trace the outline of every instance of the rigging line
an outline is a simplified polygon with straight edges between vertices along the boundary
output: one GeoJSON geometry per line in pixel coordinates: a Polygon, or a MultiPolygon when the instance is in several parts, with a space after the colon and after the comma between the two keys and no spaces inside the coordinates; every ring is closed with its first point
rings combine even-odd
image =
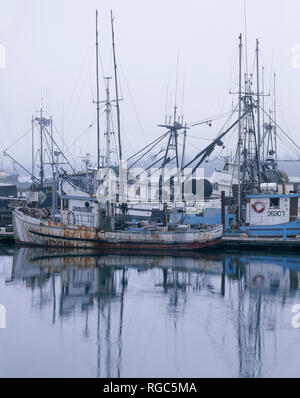
{"type": "Polygon", "coordinates": [[[169,116],[169,118],[172,112],[172,95],[173,95],[172,91],[170,91],[169,96],[169,113],[168,111],[169,116]]]}
{"type": "MultiPolygon", "coordinates": [[[[99,48],[98,47],[98,52],[99,60],[102,72],[102,77],[104,78],[106,76],[102,60],[101,56],[101,52],[99,48]]],[[[99,44],[100,46],[100,42],[99,40],[99,44]]]]}
{"type": "Polygon", "coordinates": [[[162,137],[159,141],[153,144],[153,146],[152,146],[144,153],[132,164],[128,167],[128,171],[130,169],[136,164],[146,155],[157,145],[158,145],[158,143],[162,141],[165,137],[162,137]]]}
{"type": "Polygon", "coordinates": [[[184,108],[185,92],[186,76],[186,72],[184,72],[183,84],[182,95],[182,103],[181,110],[182,122],[183,124],[184,114],[184,108]]]}
{"type": "Polygon", "coordinates": [[[34,159],[33,166],[34,167],[36,167],[36,163],[38,158],[39,152],[39,148],[36,153],[36,155],[34,159]]]}
{"type": "Polygon", "coordinates": [[[270,115],[267,114],[264,109],[260,106],[260,107],[262,110],[276,126],[293,144],[294,145],[300,150],[300,148],[292,138],[277,124],[270,115]]]}
{"type": "MultiPolygon", "coordinates": [[[[237,62],[238,54],[239,54],[239,50],[237,47],[233,52],[233,57],[230,58],[233,59],[233,62],[231,66],[231,70],[229,80],[229,88],[232,84],[232,82],[234,82],[233,85],[234,86],[237,79],[235,78],[237,74],[236,66],[237,62]]],[[[224,97],[222,101],[224,105],[224,97]]],[[[226,92],[225,95],[226,96],[227,96],[226,92]]]]}
{"type": "Polygon", "coordinates": [[[219,153],[217,154],[215,158],[208,160],[207,158],[206,163],[211,163],[217,160],[219,160],[220,156],[224,150],[224,148],[221,148],[219,153]]]}
{"type": "MultiPolygon", "coordinates": [[[[279,135],[278,134],[278,138],[281,143],[286,147],[287,145],[287,143],[283,141],[281,136],[279,135]]],[[[299,162],[300,160],[296,160],[296,162],[299,162]]],[[[296,152],[293,153],[297,156],[296,152]]],[[[290,156],[289,154],[288,156],[290,156]]]]}
{"type": "Polygon", "coordinates": [[[44,135],[44,141],[45,141],[49,151],[48,153],[47,148],[45,148],[44,153],[44,158],[47,154],[48,159],[50,162],[54,162],[53,154],[51,148],[50,143],[49,145],[48,137],[44,135]],[[50,156],[49,157],[49,152],[52,155],[50,156]]]}
{"type": "MultiPolygon", "coordinates": [[[[85,62],[86,59],[89,59],[89,55],[91,52],[91,48],[90,46],[86,52],[86,56],[82,57],[83,61],[82,64],[77,65],[80,67],[77,70],[78,73],[75,72],[75,82],[72,86],[73,88],[69,97],[69,99],[67,102],[69,106],[68,110],[66,112],[65,118],[68,119],[71,111],[72,110],[78,106],[78,100],[79,96],[81,98],[80,94],[82,91],[85,82],[82,78],[87,74],[83,73],[86,69],[87,66],[85,62]],[[77,99],[77,101],[75,101],[75,96],[77,99]]],[[[72,115],[74,112],[73,110],[72,115]]]]}
{"type": "Polygon", "coordinates": [[[214,141],[214,140],[213,138],[209,138],[199,137],[191,135],[188,135],[189,139],[190,138],[201,140],[210,141],[214,141]]]}
{"type": "MultiPolygon", "coordinates": [[[[116,53],[118,61],[125,83],[129,96],[130,100],[134,110],[138,123],[142,133],[145,140],[146,143],[147,141],[147,140],[143,126],[134,101],[132,93],[129,86],[128,81],[125,74],[124,69],[123,67],[119,56],[117,51],[116,49],[116,53]]],[[[122,87],[120,83],[120,85],[122,98],[123,98],[122,87]]],[[[118,80],[121,81],[121,79],[118,80]]]]}
{"type": "Polygon", "coordinates": [[[168,96],[169,88],[167,84],[166,92],[166,96],[165,109],[165,118],[166,120],[165,120],[167,124],[167,119],[168,105],[168,96]]]}
{"type": "Polygon", "coordinates": [[[111,28],[113,56],[114,69],[115,91],[116,98],[117,116],[117,126],[118,138],[119,160],[120,166],[123,159],[122,150],[121,124],[120,113],[119,100],[118,69],[116,57],[115,35],[114,24],[114,19],[112,9],[110,13],[111,15],[111,28]]]}
{"type": "Polygon", "coordinates": [[[175,161],[176,157],[175,155],[174,157],[170,159],[168,163],[164,166],[163,165],[156,169],[155,169],[150,173],[149,174],[150,177],[155,173],[158,171],[159,171],[164,168],[167,164],[171,164],[174,159],[175,161]]]}
{"type": "Polygon", "coordinates": [[[25,137],[25,136],[31,132],[32,132],[32,128],[29,129],[29,130],[24,133],[8,147],[4,150],[6,151],[8,150],[13,146],[14,146],[25,137]]]}
{"type": "MultiPolygon", "coordinates": [[[[198,159],[201,157],[201,159],[198,163],[196,167],[197,169],[203,160],[203,158],[207,157],[209,152],[211,151],[212,152],[217,144],[218,140],[222,139],[227,134],[234,128],[235,128],[239,121],[244,119],[245,117],[249,112],[249,110],[247,110],[243,115],[228,128],[224,131],[219,133],[215,140],[193,158],[189,163],[185,165],[182,169],[186,169],[188,167],[198,159]]],[[[225,126],[228,123],[226,122],[225,126]]]]}
{"type": "MultiPolygon", "coordinates": [[[[287,131],[290,133],[290,129],[288,125],[288,123],[283,111],[283,108],[282,108],[280,103],[277,97],[276,101],[277,109],[278,107],[281,117],[283,120],[286,126],[287,131]]],[[[281,82],[277,81],[277,91],[279,94],[278,98],[279,97],[280,98],[282,97],[281,92],[281,88],[280,83],[281,82]]]]}
{"type": "Polygon", "coordinates": [[[153,141],[145,147],[143,148],[128,159],[127,158],[127,162],[128,162],[148,148],[153,144],[158,141],[160,141],[167,136],[170,132],[170,129],[168,132],[163,134],[163,135],[159,137],[155,140],[153,141]]]}
{"type": "Polygon", "coordinates": [[[295,154],[293,155],[299,156],[299,153],[296,152],[296,149],[291,142],[287,141],[288,140],[283,141],[282,137],[279,135],[277,135],[277,137],[282,143],[287,150],[289,150],[295,154]]]}
{"type": "MultiPolygon", "coordinates": [[[[65,155],[56,142],[49,132],[46,128],[46,127],[44,128],[47,133],[52,140],[54,144],[61,153],[61,154],[67,162],[71,168],[74,173],[75,170],[73,166],[72,166],[70,162],[65,155]]],[[[66,147],[66,145],[59,132],[55,124],[53,122],[54,127],[56,131],[59,135],[62,140],[63,145],[66,147]]],[[[75,166],[79,167],[78,166],[76,161],[69,150],[67,149],[75,165],[75,166]]]]}
{"type": "Polygon", "coordinates": [[[139,175],[135,176],[137,177],[140,177],[143,173],[147,172],[154,166],[158,163],[164,160],[164,156],[160,158],[153,163],[149,166],[143,170],[142,171],[139,175]]]}
{"type": "MultiPolygon", "coordinates": [[[[76,166],[78,166],[76,161],[73,156],[66,144],[63,137],[59,131],[55,123],[53,122],[54,127],[56,131],[59,136],[64,147],[69,154],[73,161],[76,166]]],[[[52,139],[54,143],[61,152],[62,152],[59,147],[58,145],[53,138],[52,139]]],[[[72,165],[69,162],[70,166],[72,165]]],[[[66,157],[65,159],[67,160],[66,157]]]]}
{"type": "Polygon", "coordinates": [[[226,116],[231,115],[236,111],[234,110],[229,112],[228,112],[208,118],[202,120],[194,123],[189,126],[191,127],[195,127],[200,124],[211,121],[214,121],[222,118],[226,116]]]}
{"type": "MultiPolygon", "coordinates": [[[[75,168],[72,166],[70,162],[64,154],[64,153],[57,143],[55,142],[53,138],[50,138],[54,141],[53,142],[59,151],[67,162],[71,168],[73,172],[75,172],[75,168]]],[[[78,165],[75,159],[67,147],[64,141],[61,136],[60,136],[63,145],[65,149],[69,154],[73,162],[75,167],[78,167],[78,165]]],[[[55,128],[56,130],[58,134],[60,134],[59,133],[56,127],[55,128]]],[[[49,134],[49,133],[45,127],[46,132],[49,134]]]]}
{"type": "Polygon", "coordinates": [[[95,125],[96,119],[94,119],[94,121],[80,134],[70,146],[66,148],[69,151],[72,147],[76,145],[79,140],[87,133],[89,129],[93,127],[95,125]]]}
{"type": "Polygon", "coordinates": [[[94,91],[92,79],[91,66],[89,61],[88,70],[89,68],[89,78],[91,93],[92,100],[93,104],[95,102],[94,91]]]}
{"type": "Polygon", "coordinates": [[[113,151],[115,154],[116,159],[115,159],[116,161],[116,165],[118,162],[118,153],[117,146],[118,148],[117,141],[115,132],[114,121],[112,115],[112,114],[110,115],[111,125],[112,132],[111,135],[113,136],[114,146],[115,149],[113,151]]]}
{"type": "Polygon", "coordinates": [[[191,145],[193,147],[199,151],[203,150],[202,149],[198,147],[194,144],[190,142],[190,141],[186,139],[187,144],[191,145]]]}

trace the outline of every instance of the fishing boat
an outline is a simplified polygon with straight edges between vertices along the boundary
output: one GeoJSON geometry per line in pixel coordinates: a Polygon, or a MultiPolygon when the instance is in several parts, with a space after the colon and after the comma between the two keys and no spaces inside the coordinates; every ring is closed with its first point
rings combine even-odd
{"type": "MultiPolygon", "coordinates": [[[[130,228],[122,230],[104,230],[97,228],[94,224],[99,218],[99,214],[94,218],[95,212],[85,213],[85,217],[86,222],[76,225],[76,213],[68,211],[67,215],[73,214],[74,218],[67,216],[67,220],[74,225],[69,225],[62,222],[53,221],[49,218],[45,217],[41,214],[42,210],[36,210],[28,208],[19,208],[14,210],[13,215],[13,224],[16,243],[35,246],[69,247],[90,248],[109,248],[143,250],[163,250],[167,249],[178,250],[199,250],[217,244],[221,241],[223,234],[223,227],[219,225],[204,226],[196,229],[178,225],[173,227],[153,225],[148,225],[138,228],[130,228]]],[[[89,202],[86,201],[81,210],[89,202]]],[[[61,215],[63,220],[63,210],[61,215]]]]}
{"type": "MultiPolygon", "coordinates": [[[[140,250],[197,250],[218,244],[221,240],[223,235],[223,226],[219,224],[215,225],[202,225],[194,226],[168,222],[168,206],[164,198],[163,183],[167,183],[174,195],[174,182],[180,178],[183,169],[187,169],[190,164],[184,166],[185,160],[184,150],[180,166],[177,141],[178,133],[183,131],[185,138],[187,129],[179,119],[175,104],[173,120],[161,126],[169,131],[132,157],[127,171],[128,186],[138,186],[133,195],[133,201],[127,196],[125,201],[113,201],[104,193],[99,196],[95,194],[95,189],[104,186],[112,170],[119,179],[123,171],[123,153],[120,126],[120,118],[118,82],[115,48],[113,16],[111,15],[112,38],[115,92],[115,99],[111,101],[109,84],[111,77],[105,77],[106,98],[105,103],[106,122],[104,156],[101,156],[99,119],[100,115],[99,72],[98,13],[96,11],[96,44],[97,98],[95,102],[97,106],[97,157],[96,174],[102,173],[102,178],[97,178],[93,183],[93,189],[89,190],[88,167],[86,174],[86,185],[85,190],[71,183],[70,176],[61,175],[58,168],[60,155],[67,161],[59,147],[52,141],[57,151],[51,150],[50,157],[53,174],[52,189],[52,209],[37,209],[33,199],[31,205],[15,209],[13,216],[13,224],[16,243],[30,245],[64,247],[129,249],[140,250]],[[153,148],[165,138],[168,143],[159,170],[163,170],[159,177],[157,200],[158,205],[157,212],[162,207],[164,211],[163,222],[154,222],[141,220],[139,224],[127,222],[126,218],[129,212],[149,213],[151,217],[153,204],[149,204],[147,196],[141,204],[141,198],[135,203],[137,192],[143,190],[140,183],[141,176],[132,171],[135,164],[149,152],[149,147],[153,148]],[[117,148],[112,148],[112,138],[114,134],[111,121],[111,114],[112,102],[116,103],[117,121],[117,148]],[[176,176],[164,179],[163,175],[166,167],[171,168],[174,160],[177,172],[176,176]],[[115,162],[112,155],[118,156],[115,162]],[[121,221],[118,225],[118,214],[121,221]]],[[[44,135],[49,139],[54,140],[48,129],[52,124],[51,119],[45,119],[42,110],[37,121],[40,125],[41,143],[44,135]]],[[[219,137],[193,161],[198,161],[200,155],[202,162],[215,147],[222,144],[219,137]]],[[[41,170],[39,181],[44,182],[44,166],[43,147],[40,151],[41,170]]],[[[172,212],[177,210],[173,197],[172,212]]],[[[157,159],[150,167],[158,164],[157,159]]],[[[193,175],[198,166],[189,174],[193,175]]],[[[117,184],[119,191],[116,196],[120,196],[120,188],[117,184]]],[[[205,182],[202,183],[205,191],[205,182]]]]}

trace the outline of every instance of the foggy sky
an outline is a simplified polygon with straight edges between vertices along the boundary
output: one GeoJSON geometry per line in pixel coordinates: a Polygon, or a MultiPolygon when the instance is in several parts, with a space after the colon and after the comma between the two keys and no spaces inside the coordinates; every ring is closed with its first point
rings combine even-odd
{"type": "MultiPolygon", "coordinates": [[[[237,67],[238,35],[245,30],[243,0],[150,0],[125,0],[0,0],[0,43],[6,47],[6,69],[0,69],[0,152],[8,147],[20,136],[30,128],[31,117],[41,106],[41,97],[68,146],[95,120],[95,40],[95,8],[100,12],[100,52],[105,76],[113,76],[110,25],[110,8],[114,13],[120,82],[123,100],[121,104],[122,138],[125,155],[129,156],[163,132],[156,125],[164,122],[167,86],[174,102],[177,56],[179,52],[178,97],[179,114],[182,113],[183,82],[185,82],[183,115],[188,124],[231,110],[233,98],[228,92],[237,88],[237,67]]],[[[247,31],[249,64],[251,70],[253,63],[256,37],[260,39],[262,61],[266,69],[266,83],[268,87],[273,70],[278,74],[278,122],[300,144],[300,122],[299,109],[300,69],[292,67],[292,48],[300,42],[299,16],[300,12],[300,0],[247,0],[247,31]]],[[[96,127],[94,127],[71,149],[75,158],[87,152],[96,153],[96,127]]],[[[8,151],[30,168],[30,134],[24,139],[8,151]]],[[[212,128],[201,126],[192,130],[191,135],[208,138],[215,137],[225,120],[214,123],[212,128]]],[[[195,145],[202,148],[208,141],[194,140],[195,145]]],[[[101,71],[101,95],[104,100],[103,71],[101,71]]],[[[100,124],[103,133],[104,118],[100,124]]]]}

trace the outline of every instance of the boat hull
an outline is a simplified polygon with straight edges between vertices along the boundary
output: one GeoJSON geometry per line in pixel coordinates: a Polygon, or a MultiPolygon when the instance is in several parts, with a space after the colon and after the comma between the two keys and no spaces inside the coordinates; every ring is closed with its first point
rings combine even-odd
{"type": "Polygon", "coordinates": [[[250,237],[276,238],[280,238],[284,239],[289,238],[295,238],[300,235],[300,220],[296,220],[285,223],[273,225],[251,225],[246,227],[242,227],[241,230],[246,233],[250,237]]]}
{"type": "Polygon", "coordinates": [[[159,231],[100,231],[95,228],[79,226],[69,226],[47,220],[42,220],[25,213],[19,209],[16,209],[13,214],[13,220],[15,239],[16,243],[33,246],[39,246],[89,248],[101,248],[106,249],[111,248],[122,249],[145,250],[164,250],[168,249],[177,250],[197,250],[218,244],[222,240],[223,232],[222,226],[212,226],[207,230],[177,231],[179,232],[159,231]]]}

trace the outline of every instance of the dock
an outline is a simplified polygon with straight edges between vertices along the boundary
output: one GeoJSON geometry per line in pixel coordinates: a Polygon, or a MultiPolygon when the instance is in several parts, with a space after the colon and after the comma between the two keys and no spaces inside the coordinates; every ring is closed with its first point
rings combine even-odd
{"type": "Polygon", "coordinates": [[[271,252],[285,250],[300,251],[300,238],[289,238],[285,239],[281,238],[267,238],[259,237],[237,236],[225,236],[220,244],[216,247],[221,250],[232,251],[239,250],[237,251],[246,250],[254,250],[273,251],[271,252]]]}
{"type": "Polygon", "coordinates": [[[11,231],[7,231],[3,229],[5,228],[0,228],[0,244],[7,243],[13,243],[14,241],[14,233],[11,231]]]}

